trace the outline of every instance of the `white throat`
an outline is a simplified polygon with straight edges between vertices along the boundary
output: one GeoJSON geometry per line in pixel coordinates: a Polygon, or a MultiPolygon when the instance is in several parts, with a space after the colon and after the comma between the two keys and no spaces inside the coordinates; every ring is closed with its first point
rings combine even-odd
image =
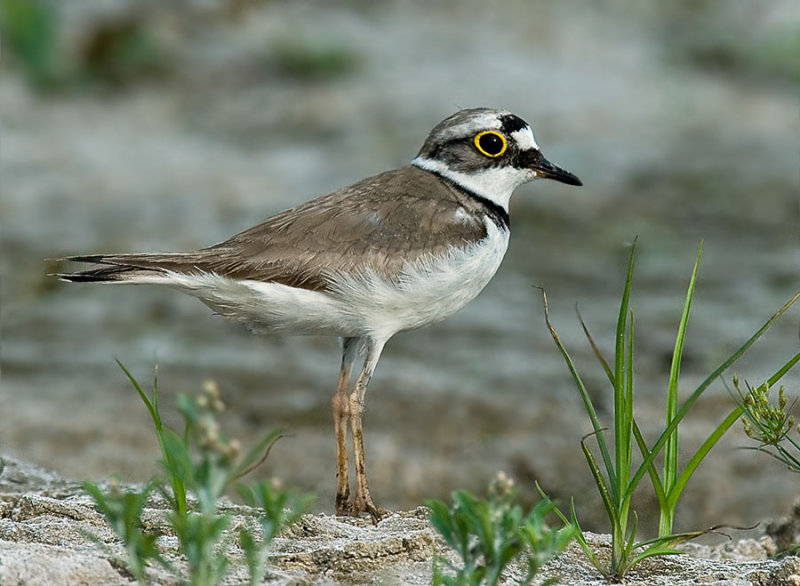
{"type": "Polygon", "coordinates": [[[468,174],[453,170],[443,162],[423,157],[416,157],[411,164],[420,168],[440,175],[462,187],[500,206],[508,212],[510,198],[513,192],[518,186],[535,178],[534,174],[528,170],[509,167],[499,167],[485,169],[476,173],[468,174]]]}

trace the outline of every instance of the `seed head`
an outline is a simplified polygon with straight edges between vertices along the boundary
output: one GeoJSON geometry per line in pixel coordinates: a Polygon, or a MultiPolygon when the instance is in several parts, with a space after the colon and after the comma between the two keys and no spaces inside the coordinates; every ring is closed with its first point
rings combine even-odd
{"type": "Polygon", "coordinates": [[[235,439],[231,439],[228,444],[227,456],[232,460],[237,458],[241,452],[241,444],[239,440],[235,439]]]}
{"type": "Polygon", "coordinates": [[[500,500],[502,500],[508,497],[512,494],[514,486],[514,481],[502,471],[499,471],[489,487],[489,494],[500,500]]]}

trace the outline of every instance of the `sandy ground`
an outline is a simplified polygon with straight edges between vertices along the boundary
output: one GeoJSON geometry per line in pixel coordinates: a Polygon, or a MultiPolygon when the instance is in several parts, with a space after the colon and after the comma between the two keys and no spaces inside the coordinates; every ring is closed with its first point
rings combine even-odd
{"type": "MultiPolygon", "coordinates": [[[[126,570],[124,548],[82,489],[52,473],[10,458],[0,459],[0,582],[52,586],[79,584],[133,584],[126,570]]],[[[461,567],[456,554],[449,550],[427,521],[428,510],[422,506],[412,511],[395,513],[374,526],[369,520],[308,514],[272,542],[265,584],[384,584],[423,585],[431,583],[433,555],[438,555],[461,567]]],[[[709,584],[732,586],[791,586],[800,583],[800,558],[793,555],[774,560],[775,544],[769,536],[758,539],[724,542],[711,546],[685,545],[686,554],[651,558],[630,569],[624,582],[629,586],[687,586],[709,584]]],[[[158,535],[159,549],[172,566],[172,572],[154,564],[148,571],[149,582],[166,585],[181,584],[187,570],[178,553],[177,541],[169,526],[163,501],[151,498],[141,515],[146,529],[158,535]]],[[[592,566],[574,541],[563,553],[544,566],[532,583],[542,584],[549,579],[573,586],[600,586],[608,583],[592,566]]],[[[223,584],[247,584],[249,574],[234,533],[237,528],[251,525],[258,514],[254,509],[221,502],[220,514],[230,515],[230,530],[223,536],[220,546],[230,564],[223,584]]],[[[500,584],[520,584],[526,573],[525,565],[514,559],[505,569],[500,584]]],[[[602,560],[609,555],[610,536],[586,533],[586,541],[602,560]]]]}

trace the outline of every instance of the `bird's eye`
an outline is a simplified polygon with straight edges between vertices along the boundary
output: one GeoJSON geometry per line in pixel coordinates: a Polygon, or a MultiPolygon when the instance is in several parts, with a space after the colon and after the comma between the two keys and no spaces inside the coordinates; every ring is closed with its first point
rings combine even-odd
{"type": "Polygon", "coordinates": [[[474,143],[477,149],[483,154],[489,157],[497,157],[503,154],[507,148],[507,141],[503,135],[494,131],[485,131],[475,135],[474,143]]]}

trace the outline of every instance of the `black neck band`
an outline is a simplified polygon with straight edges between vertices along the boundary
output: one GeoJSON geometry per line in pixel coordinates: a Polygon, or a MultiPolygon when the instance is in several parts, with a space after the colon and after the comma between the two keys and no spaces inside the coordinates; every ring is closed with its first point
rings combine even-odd
{"type": "Polygon", "coordinates": [[[480,195],[438,172],[425,169],[464,194],[480,203],[484,208],[486,213],[499,229],[510,230],[510,218],[508,213],[504,208],[493,201],[480,195]]]}

